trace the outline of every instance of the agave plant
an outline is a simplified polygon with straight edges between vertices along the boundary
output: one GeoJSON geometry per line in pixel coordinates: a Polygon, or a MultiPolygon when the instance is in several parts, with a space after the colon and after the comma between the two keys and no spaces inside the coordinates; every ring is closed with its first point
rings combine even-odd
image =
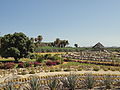
{"type": "Polygon", "coordinates": [[[20,78],[19,76],[15,75],[11,76],[13,77],[9,77],[5,78],[4,82],[8,82],[6,84],[6,88],[3,90],[18,90],[18,89],[14,87],[14,83],[10,81],[20,78]]]}
{"type": "Polygon", "coordinates": [[[15,87],[14,87],[12,82],[9,82],[6,84],[6,88],[3,90],[16,90],[15,87]]]}
{"type": "Polygon", "coordinates": [[[69,90],[75,90],[76,85],[77,81],[77,77],[78,78],[75,74],[71,74],[65,78],[62,80],[61,80],[63,84],[64,89],[65,88],[69,88],[69,90]]]}
{"type": "Polygon", "coordinates": [[[59,90],[57,89],[59,85],[59,81],[57,79],[52,79],[48,84],[48,88],[49,86],[50,90],[59,90]]]}
{"type": "Polygon", "coordinates": [[[40,82],[39,84],[40,79],[39,79],[35,76],[30,76],[31,79],[27,85],[26,83],[23,87],[23,90],[40,90],[41,86],[40,82]]]}
{"type": "Polygon", "coordinates": [[[90,73],[89,72],[86,76],[86,77],[83,83],[84,83],[85,87],[85,88],[90,89],[92,89],[94,87],[95,79],[94,81],[94,76],[90,73]]]}
{"type": "Polygon", "coordinates": [[[104,82],[105,88],[106,89],[111,89],[112,87],[112,80],[110,75],[106,75],[105,78],[104,82]]]}

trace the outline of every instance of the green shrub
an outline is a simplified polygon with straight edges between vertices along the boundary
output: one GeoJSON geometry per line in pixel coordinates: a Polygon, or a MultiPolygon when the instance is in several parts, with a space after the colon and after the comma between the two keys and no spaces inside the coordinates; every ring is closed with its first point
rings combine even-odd
{"type": "Polygon", "coordinates": [[[95,71],[99,71],[101,69],[98,67],[94,67],[93,70],[95,71]]]}
{"type": "Polygon", "coordinates": [[[31,62],[25,62],[24,65],[26,67],[31,67],[33,63],[31,62]]]}
{"type": "Polygon", "coordinates": [[[108,68],[103,68],[104,71],[108,71],[108,68]]]}
{"type": "Polygon", "coordinates": [[[52,55],[51,57],[51,54],[45,54],[44,57],[46,59],[51,59],[52,55]]]}
{"type": "Polygon", "coordinates": [[[39,54],[36,59],[36,61],[42,63],[44,60],[44,56],[43,55],[39,56],[39,54]]]}
{"type": "Polygon", "coordinates": [[[62,71],[59,69],[55,69],[56,72],[62,71]]]}
{"type": "Polygon", "coordinates": [[[28,73],[30,74],[35,74],[35,70],[34,72],[33,70],[28,73]]]}
{"type": "Polygon", "coordinates": [[[4,63],[0,62],[0,69],[11,69],[15,67],[15,63],[9,62],[4,63]]]}
{"type": "Polygon", "coordinates": [[[36,55],[34,54],[30,54],[29,58],[32,59],[36,59],[36,55]]]}
{"type": "Polygon", "coordinates": [[[67,69],[69,68],[65,69],[63,70],[65,71],[71,71],[71,69],[67,69]]]}
{"type": "Polygon", "coordinates": [[[82,68],[79,68],[76,70],[81,71],[82,71],[82,68]]]}
{"type": "Polygon", "coordinates": [[[54,72],[54,69],[51,69],[50,72],[54,72]]]}
{"type": "Polygon", "coordinates": [[[116,68],[110,68],[111,71],[116,71],[116,68]]]}
{"type": "Polygon", "coordinates": [[[27,73],[24,69],[21,73],[21,75],[26,75],[27,73]]]}
{"type": "Polygon", "coordinates": [[[0,69],[3,69],[4,67],[4,63],[0,62],[0,69]]]}
{"type": "Polygon", "coordinates": [[[54,61],[56,60],[60,60],[61,59],[57,54],[53,56],[50,58],[50,59],[54,61]]]}

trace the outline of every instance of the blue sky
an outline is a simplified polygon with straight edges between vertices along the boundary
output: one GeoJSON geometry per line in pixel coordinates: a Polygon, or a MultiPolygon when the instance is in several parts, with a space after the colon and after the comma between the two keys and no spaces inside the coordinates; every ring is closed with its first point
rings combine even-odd
{"type": "Polygon", "coordinates": [[[78,43],[81,46],[91,46],[99,42],[106,46],[120,46],[120,0],[0,0],[0,29],[1,35],[4,35],[9,33],[20,32],[24,32],[27,36],[32,37],[37,37],[37,35],[42,35],[44,39],[42,40],[45,41],[54,41],[56,38],[65,39],[69,40],[71,47],[74,43],[78,43]]]}

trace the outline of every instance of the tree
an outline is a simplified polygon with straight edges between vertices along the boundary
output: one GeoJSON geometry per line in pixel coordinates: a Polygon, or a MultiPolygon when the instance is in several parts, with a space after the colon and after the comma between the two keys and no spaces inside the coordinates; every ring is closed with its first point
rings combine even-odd
{"type": "Polygon", "coordinates": [[[69,44],[68,40],[60,40],[58,37],[55,42],[54,40],[54,43],[55,47],[64,47],[69,44]]]}
{"type": "Polygon", "coordinates": [[[34,45],[32,41],[23,33],[19,32],[21,33],[17,33],[4,35],[5,36],[1,38],[1,40],[2,44],[1,42],[0,54],[1,56],[6,58],[11,57],[13,57],[17,63],[19,59],[22,58],[27,57],[30,53],[31,52],[35,51],[34,50],[34,45]]]}
{"type": "Polygon", "coordinates": [[[35,38],[35,42],[37,42],[37,40],[39,39],[35,38]]]}
{"type": "Polygon", "coordinates": [[[57,37],[55,42],[54,40],[54,45],[57,47],[59,47],[61,40],[58,38],[57,37]]]}
{"type": "Polygon", "coordinates": [[[78,44],[74,44],[74,45],[77,49],[78,45],[78,44]]]}
{"type": "Polygon", "coordinates": [[[42,40],[43,38],[40,34],[37,38],[38,42],[40,43],[42,40]]]}
{"type": "Polygon", "coordinates": [[[33,43],[35,39],[34,38],[30,38],[30,39],[33,43]]]}
{"type": "Polygon", "coordinates": [[[63,47],[67,47],[65,46],[70,44],[69,43],[68,40],[63,40],[63,47]]]}

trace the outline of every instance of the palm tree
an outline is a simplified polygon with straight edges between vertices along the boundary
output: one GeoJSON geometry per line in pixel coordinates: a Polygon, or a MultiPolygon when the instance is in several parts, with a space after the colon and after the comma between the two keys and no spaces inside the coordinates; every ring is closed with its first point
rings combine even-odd
{"type": "Polygon", "coordinates": [[[56,47],[60,47],[61,40],[59,38],[55,38],[57,39],[54,41],[54,43],[56,47]]]}
{"type": "Polygon", "coordinates": [[[37,38],[34,39],[36,43],[38,40],[37,38]]]}
{"type": "Polygon", "coordinates": [[[33,43],[35,39],[34,38],[30,38],[30,39],[33,43]]]}
{"type": "Polygon", "coordinates": [[[74,45],[77,49],[78,45],[78,44],[74,44],[74,45]]]}
{"type": "Polygon", "coordinates": [[[38,42],[40,43],[43,39],[43,38],[40,34],[37,38],[38,42]]]}
{"type": "Polygon", "coordinates": [[[64,47],[69,44],[68,40],[62,40],[61,43],[61,47],[64,47]]]}

